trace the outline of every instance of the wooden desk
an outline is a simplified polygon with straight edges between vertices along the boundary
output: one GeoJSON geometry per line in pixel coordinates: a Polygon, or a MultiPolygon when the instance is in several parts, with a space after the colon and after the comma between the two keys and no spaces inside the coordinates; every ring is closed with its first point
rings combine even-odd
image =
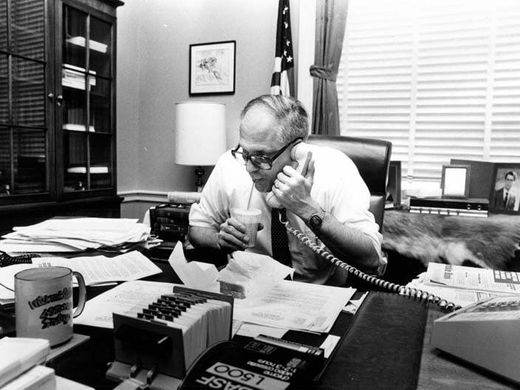
{"type": "MultiPolygon", "coordinates": [[[[429,309],[424,335],[419,337],[424,338],[418,381],[418,389],[505,389],[517,388],[505,379],[498,377],[470,364],[451,357],[433,348],[430,343],[433,320],[443,314],[434,309],[429,309]]],[[[75,333],[84,334],[90,336],[90,340],[78,347],[75,351],[62,359],[54,359],[53,366],[57,375],[91,386],[99,390],[112,389],[118,385],[105,379],[105,374],[109,364],[114,358],[114,349],[113,336],[111,330],[81,326],[74,326],[75,333]]],[[[381,342],[381,336],[388,340],[398,339],[409,330],[416,319],[397,316],[390,306],[386,311],[384,307],[379,310],[382,318],[389,317],[392,311],[394,323],[399,323],[399,329],[385,328],[383,334],[367,335],[366,339],[372,340],[369,346],[361,346],[361,350],[368,347],[374,351],[375,360],[357,362],[372,368],[386,366],[392,368],[396,363],[396,357],[409,352],[409,346],[403,345],[385,352],[380,350],[382,344],[389,345],[381,342]]],[[[180,282],[168,263],[156,263],[165,273],[148,278],[157,281],[180,282]]],[[[329,366],[329,371],[334,374],[345,375],[349,371],[342,365],[345,358],[339,349],[334,359],[337,363],[329,366]]],[[[324,375],[324,382],[312,387],[318,389],[337,390],[345,388],[341,381],[334,385],[327,383],[327,375],[324,375]]],[[[342,312],[342,321],[347,329],[355,320],[348,314],[342,312]]],[[[101,291],[99,287],[91,289],[91,296],[95,295],[101,291]]],[[[378,384],[379,388],[395,388],[388,384],[378,384]]],[[[374,378],[374,387],[379,379],[375,373],[374,378]]],[[[394,375],[403,375],[399,371],[394,375]]],[[[370,328],[365,331],[370,333],[370,328]]],[[[419,364],[417,360],[414,365],[419,364]]]]}
{"type": "MultiPolygon", "coordinates": [[[[450,389],[462,390],[485,389],[513,389],[518,387],[505,379],[487,372],[480,368],[441,352],[431,346],[430,342],[433,320],[444,314],[434,309],[429,309],[424,338],[417,389],[433,390],[450,389]]],[[[117,385],[105,379],[106,365],[114,359],[112,332],[108,330],[82,327],[79,331],[90,334],[91,339],[83,349],[60,364],[55,365],[56,371],[58,375],[80,382],[99,389],[112,389],[117,385]]],[[[388,356],[395,356],[407,353],[407,345],[402,345],[394,350],[384,353],[378,349],[381,340],[374,336],[371,346],[379,360],[364,361],[359,364],[373,367],[391,366],[395,364],[394,360],[389,361],[388,356]]],[[[323,382],[311,388],[316,389],[338,390],[344,387],[329,383],[326,374],[323,382]]],[[[340,375],[347,375],[348,367],[340,370],[333,364],[329,369],[340,375]]],[[[349,326],[353,323],[350,315],[343,313],[343,323],[349,326]]],[[[388,329],[384,337],[391,339],[401,337],[393,333],[392,329],[388,329]]],[[[391,383],[377,385],[380,389],[392,388],[391,383]]],[[[333,358],[341,362],[345,358],[338,350],[338,355],[333,358]]],[[[403,321],[413,321],[413,318],[403,318],[403,321]]],[[[377,375],[374,379],[374,387],[378,380],[377,375]]],[[[395,375],[403,374],[395,371],[395,375]]]]}

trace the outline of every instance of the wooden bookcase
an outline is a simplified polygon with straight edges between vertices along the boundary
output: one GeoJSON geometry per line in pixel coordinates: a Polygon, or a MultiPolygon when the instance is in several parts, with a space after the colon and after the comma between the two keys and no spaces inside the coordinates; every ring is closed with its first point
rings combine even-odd
{"type": "Polygon", "coordinates": [[[0,0],[0,233],[11,228],[13,224],[32,223],[56,215],[80,215],[119,216],[120,200],[116,193],[116,120],[115,116],[116,44],[116,8],[124,3],[117,0],[0,0]]]}

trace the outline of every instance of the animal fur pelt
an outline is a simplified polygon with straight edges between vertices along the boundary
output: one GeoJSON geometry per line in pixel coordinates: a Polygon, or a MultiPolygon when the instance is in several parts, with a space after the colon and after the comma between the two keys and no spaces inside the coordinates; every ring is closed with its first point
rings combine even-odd
{"type": "Polygon", "coordinates": [[[520,216],[512,215],[491,215],[487,218],[442,216],[410,213],[404,211],[386,210],[384,218],[383,233],[383,249],[395,251],[411,258],[421,261],[425,267],[430,262],[439,262],[457,265],[475,265],[485,268],[505,270],[517,270],[520,262],[520,216]]]}

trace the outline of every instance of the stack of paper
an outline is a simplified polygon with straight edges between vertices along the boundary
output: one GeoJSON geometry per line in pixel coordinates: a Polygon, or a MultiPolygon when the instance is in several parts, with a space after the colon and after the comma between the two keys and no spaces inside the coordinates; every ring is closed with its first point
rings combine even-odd
{"type": "Polygon", "coordinates": [[[241,300],[235,300],[234,319],[247,322],[279,328],[317,332],[329,332],[340,313],[354,293],[356,289],[344,288],[283,280],[278,282],[261,296],[254,296],[241,300]]]}
{"type": "Polygon", "coordinates": [[[317,332],[328,332],[340,313],[354,293],[356,289],[335,287],[283,280],[287,275],[292,273],[290,268],[282,265],[270,257],[248,252],[234,252],[230,263],[234,265],[219,272],[214,268],[205,269],[195,262],[187,262],[179,242],[169,258],[170,264],[183,283],[189,287],[210,291],[219,291],[218,281],[220,281],[220,292],[242,298],[235,300],[234,315],[235,320],[277,328],[312,331],[317,332]],[[234,285],[237,289],[230,291],[230,284],[234,285]],[[230,282],[222,285],[222,280],[230,282]]]}
{"type": "Polygon", "coordinates": [[[10,253],[15,252],[49,252],[82,251],[88,249],[96,249],[103,246],[116,246],[126,243],[135,243],[144,241],[149,237],[150,227],[141,223],[137,223],[137,219],[111,218],[55,218],[33,225],[13,228],[14,232],[2,236],[5,240],[0,241],[0,250],[10,253]]]}
{"type": "Polygon", "coordinates": [[[161,273],[161,269],[139,252],[135,251],[113,257],[99,256],[67,258],[53,257],[38,257],[32,259],[32,264],[16,264],[0,268],[0,304],[4,304],[14,302],[14,275],[18,272],[25,269],[36,267],[64,266],[81,273],[85,280],[86,285],[99,284],[109,282],[130,281],[161,273]]]}
{"type": "MultiPolygon", "coordinates": [[[[234,320],[285,329],[304,330],[314,332],[329,332],[342,309],[354,293],[355,289],[334,287],[287,281],[281,281],[263,295],[234,301],[235,305],[233,315],[234,320]]],[[[82,314],[73,321],[78,324],[107,328],[113,328],[112,313],[126,314],[133,311],[137,308],[145,307],[162,294],[173,292],[173,284],[138,280],[124,283],[87,301],[86,306],[82,314]]]]}
{"type": "Polygon", "coordinates": [[[499,295],[509,295],[520,294],[520,273],[505,271],[436,263],[429,263],[427,271],[419,276],[406,286],[416,288],[438,296],[449,301],[461,306],[464,306],[499,295]]]}

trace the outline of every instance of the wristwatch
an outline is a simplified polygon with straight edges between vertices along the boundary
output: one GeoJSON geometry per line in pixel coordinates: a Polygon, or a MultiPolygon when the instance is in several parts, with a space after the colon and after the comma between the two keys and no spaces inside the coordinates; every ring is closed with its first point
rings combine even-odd
{"type": "Polygon", "coordinates": [[[325,210],[321,210],[317,213],[313,213],[310,217],[307,223],[307,224],[313,231],[318,230],[321,226],[323,222],[323,220],[325,216],[325,210]]]}

